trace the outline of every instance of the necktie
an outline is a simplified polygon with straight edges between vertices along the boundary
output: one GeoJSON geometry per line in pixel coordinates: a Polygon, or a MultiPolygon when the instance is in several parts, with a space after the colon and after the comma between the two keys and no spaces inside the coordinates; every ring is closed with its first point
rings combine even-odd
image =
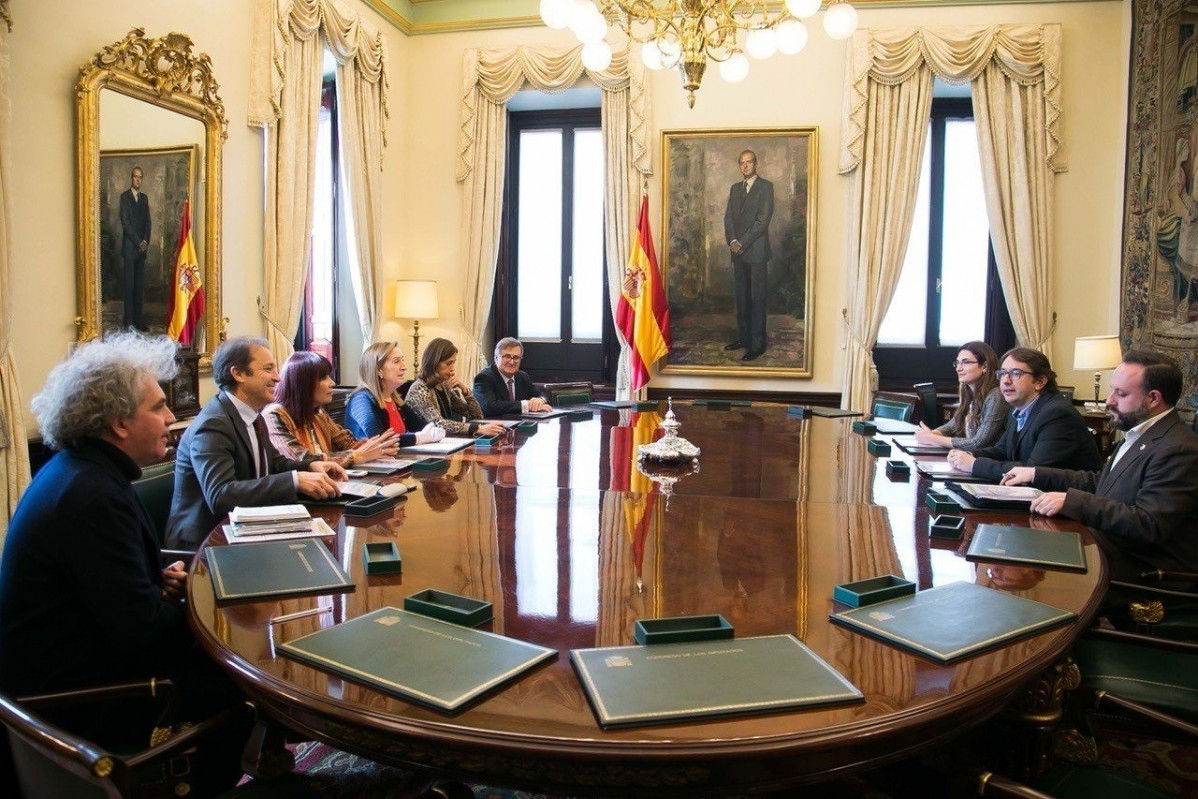
{"type": "Polygon", "coordinates": [[[254,419],[253,426],[257,440],[257,476],[261,478],[267,476],[267,462],[265,446],[265,441],[267,437],[267,429],[265,421],[260,414],[254,419]]]}
{"type": "Polygon", "coordinates": [[[514,385],[514,381],[512,378],[508,378],[506,382],[510,400],[515,401],[516,395],[514,385]]]}
{"type": "Polygon", "coordinates": [[[750,186],[748,180],[744,180],[744,189],[747,195],[748,191],[749,193],[750,186]]]}
{"type": "Polygon", "coordinates": [[[1017,432],[1021,432],[1025,424],[1026,418],[1026,410],[1018,410],[1015,412],[1016,426],[1017,432]]]}

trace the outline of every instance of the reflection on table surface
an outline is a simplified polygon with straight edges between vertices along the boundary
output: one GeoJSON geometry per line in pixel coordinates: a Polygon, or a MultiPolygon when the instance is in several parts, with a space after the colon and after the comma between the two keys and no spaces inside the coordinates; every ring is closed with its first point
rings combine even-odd
{"type": "Polygon", "coordinates": [[[609,488],[645,488],[627,457],[636,427],[619,427],[612,411],[586,421],[548,420],[534,434],[487,453],[466,452],[452,458],[447,472],[409,479],[422,487],[388,515],[348,525],[335,507],[317,510],[338,532],[329,542],[358,587],[354,593],[216,606],[204,557],[197,558],[189,588],[193,616],[205,646],[245,681],[253,697],[290,724],[381,760],[427,764],[432,745],[440,768],[494,783],[592,791],[615,776],[603,770],[621,759],[638,758],[686,786],[700,770],[707,786],[782,785],[924,745],[994,714],[1013,691],[1058,657],[1094,611],[1105,566],[1095,545],[1087,543],[1088,573],[1017,574],[1011,568],[965,562],[963,552],[977,521],[1082,530],[1072,522],[1030,518],[1027,513],[969,514],[965,542],[944,546],[928,538],[921,480],[893,484],[844,420],[781,421],[775,408],[715,412],[676,408],[686,436],[703,449],[700,473],[679,480],[672,495],[609,488]],[[631,644],[634,619],[712,613],[725,615],[740,636],[794,633],[865,693],[865,704],[613,731],[600,729],[568,661],[570,648],[631,644]],[[495,619],[486,629],[560,650],[558,661],[527,675],[452,718],[275,655],[275,644],[388,605],[429,587],[492,601],[495,619]],[[829,624],[834,585],[884,574],[904,575],[923,589],[960,580],[974,581],[1078,613],[1079,622],[946,667],[829,624]],[[403,557],[403,575],[365,577],[360,548],[373,541],[395,541],[403,557]],[[536,773],[520,773],[502,753],[535,751],[536,773]],[[321,605],[332,612],[271,626],[270,618],[321,605]]]}

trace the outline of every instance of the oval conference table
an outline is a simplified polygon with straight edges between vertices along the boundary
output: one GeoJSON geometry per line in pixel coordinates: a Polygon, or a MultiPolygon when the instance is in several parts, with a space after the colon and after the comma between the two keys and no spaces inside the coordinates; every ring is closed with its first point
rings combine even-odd
{"type": "MultiPolygon", "coordinates": [[[[678,404],[679,433],[701,448],[698,472],[649,477],[635,465],[636,445],[654,438],[661,415],[599,409],[584,418],[558,417],[486,450],[470,447],[450,457],[447,470],[402,478],[417,488],[392,511],[348,523],[335,506],[313,507],[337,532],[325,540],[356,585],[349,593],[217,604],[203,551],[193,562],[188,591],[192,623],[202,644],[272,719],[297,732],[387,764],[425,769],[451,778],[550,792],[608,795],[691,795],[771,789],[818,781],[888,762],[944,743],[1001,711],[1023,688],[1057,665],[1096,612],[1106,579],[1104,557],[1086,535],[1087,574],[967,563],[963,544],[929,538],[925,477],[892,481],[846,418],[790,418],[782,406],[758,405],[721,410],[678,404]],[[864,703],[614,730],[600,728],[569,660],[570,649],[632,644],[635,619],[721,613],[741,636],[792,633],[863,692],[864,703]],[[404,597],[431,587],[493,602],[494,620],[480,628],[558,650],[557,660],[524,674],[452,717],[276,654],[276,645],[386,606],[402,607],[404,597]],[[958,581],[976,582],[1077,613],[1076,621],[946,666],[829,623],[834,585],[887,574],[902,575],[924,589],[958,581]],[[402,575],[365,576],[360,553],[365,542],[396,542],[404,562],[402,575]],[[323,611],[273,625],[272,618],[317,607],[323,611]]],[[[979,521],[1083,531],[1075,522],[1032,517],[1026,512],[967,513],[966,542],[979,521]]],[[[226,543],[218,527],[205,546],[226,543]]],[[[896,446],[891,457],[910,461],[896,446]]]]}

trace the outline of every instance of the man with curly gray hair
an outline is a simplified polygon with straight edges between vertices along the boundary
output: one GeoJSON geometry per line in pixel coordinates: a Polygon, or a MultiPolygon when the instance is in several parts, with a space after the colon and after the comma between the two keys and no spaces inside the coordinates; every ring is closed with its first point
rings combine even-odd
{"type": "MultiPolygon", "coordinates": [[[[182,562],[160,569],[161,541],[133,486],[142,466],[165,458],[172,415],[158,382],[174,376],[176,343],[167,338],[124,333],[81,345],[69,359],[53,368],[32,405],[46,443],[59,450],[39,471],[19,503],[8,532],[0,568],[0,691],[18,696],[170,675],[190,694],[187,703],[195,719],[213,710],[208,701],[236,701],[235,688],[195,645],[182,604],[185,575],[182,562]]],[[[103,724],[119,726],[119,720],[106,714],[103,724]]]]}

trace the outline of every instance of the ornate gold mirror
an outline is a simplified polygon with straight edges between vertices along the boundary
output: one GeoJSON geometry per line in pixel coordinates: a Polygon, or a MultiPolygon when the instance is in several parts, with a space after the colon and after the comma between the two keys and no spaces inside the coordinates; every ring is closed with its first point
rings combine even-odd
{"type": "Polygon", "coordinates": [[[143,28],[135,28],[122,40],[101,50],[81,68],[77,88],[78,241],[77,246],[77,332],[80,342],[131,326],[154,333],[166,333],[195,349],[202,368],[210,368],[211,353],[224,334],[221,306],[221,151],[228,125],[207,54],[192,54],[193,42],[178,32],[156,39],[146,39],[143,28]]]}

